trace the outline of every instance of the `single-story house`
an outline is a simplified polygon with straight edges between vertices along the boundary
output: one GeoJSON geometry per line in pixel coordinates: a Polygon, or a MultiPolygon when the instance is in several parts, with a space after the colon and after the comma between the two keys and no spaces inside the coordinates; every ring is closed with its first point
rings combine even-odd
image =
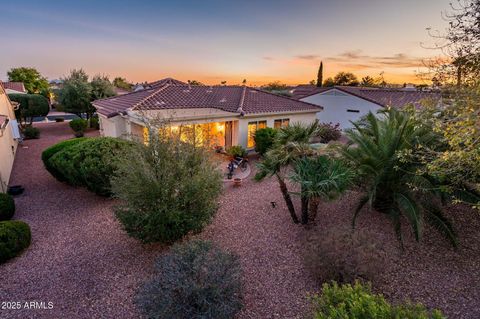
{"type": "Polygon", "coordinates": [[[27,94],[27,91],[24,86],[23,82],[1,82],[0,80],[0,83],[3,87],[7,95],[8,94],[27,94]]]}
{"type": "Polygon", "coordinates": [[[419,91],[414,88],[399,89],[385,88],[359,87],[344,86],[324,87],[318,87],[311,85],[301,85],[292,90],[292,98],[317,105],[323,106],[323,111],[317,115],[320,122],[324,122],[339,123],[342,129],[352,128],[351,121],[356,121],[370,112],[375,113],[388,106],[401,108],[411,103],[417,107],[421,106],[422,101],[431,99],[437,102],[440,100],[440,94],[435,92],[419,91]]]}
{"type": "Polygon", "coordinates": [[[18,126],[14,112],[14,103],[10,101],[4,88],[4,83],[0,83],[0,192],[6,192],[8,185],[11,173],[20,135],[18,126]]]}
{"type": "Polygon", "coordinates": [[[254,88],[246,86],[216,86],[190,85],[174,79],[167,78],[147,85],[145,89],[119,96],[97,100],[92,103],[99,114],[101,134],[105,136],[120,137],[136,136],[140,138],[146,136],[151,123],[159,120],[166,121],[172,130],[178,130],[185,127],[208,134],[215,139],[215,145],[227,148],[234,145],[240,145],[251,150],[254,146],[254,134],[257,129],[265,127],[281,127],[293,122],[309,123],[315,120],[318,112],[322,110],[321,106],[270,93],[254,88]]]}

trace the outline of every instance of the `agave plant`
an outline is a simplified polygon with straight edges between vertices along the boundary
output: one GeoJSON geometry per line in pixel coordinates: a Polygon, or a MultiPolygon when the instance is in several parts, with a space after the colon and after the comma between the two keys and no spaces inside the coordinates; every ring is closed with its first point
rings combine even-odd
{"type": "Polygon", "coordinates": [[[367,204],[382,213],[388,214],[392,221],[395,232],[403,247],[401,224],[403,215],[411,226],[417,242],[421,239],[424,220],[437,228],[441,233],[447,237],[454,246],[457,244],[456,235],[451,224],[444,216],[441,209],[441,187],[433,177],[426,175],[419,162],[406,160],[401,154],[413,152],[424,147],[433,147],[437,142],[437,136],[426,125],[421,125],[411,116],[405,112],[391,108],[376,116],[370,112],[361,122],[354,123],[354,129],[347,131],[347,135],[350,141],[342,150],[343,157],[355,168],[366,193],[361,199],[353,217],[353,227],[360,211],[367,204]]]}
{"type": "Polygon", "coordinates": [[[329,201],[335,199],[346,190],[351,183],[353,175],[352,171],[339,160],[324,155],[315,157],[304,157],[297,161],[290,178],[293,181],[301,185],[302,195],[309,200],[309,208],[308,221],[314,222],[318,210],[318,206],[321,200],[329,201]]]}

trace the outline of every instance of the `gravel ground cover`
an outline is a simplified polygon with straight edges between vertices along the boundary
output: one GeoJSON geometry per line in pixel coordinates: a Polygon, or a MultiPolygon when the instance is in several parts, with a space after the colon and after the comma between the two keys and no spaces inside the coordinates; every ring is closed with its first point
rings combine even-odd
{"type": "MultiPolygon", "coordinates": [[[[0,309],[0,318],[138,318],[138,313],[132,302],[132,297],[139,281],[149,276],[155,255],[162,251],[158,247],[144,246],[124,233],[112,213],[113,200],[98,196],[82,188],[77,188],[58,182],[44,169],[40,157],[45,148],[59,141],[73,137],[72,132],[67,123],[55,123],[51,124],[37,124],[41,131],[41,138],[37,140],[27,140],[19,148],[15,161],[11,184],[22,184],[25,188],[25,193],[15,198],[17,208],[15,218],[26,221],[32,229],[32,244],[22,255],[0,266],[0,302],[22,302],[22,309],[25,302],[35,301],[53,304],[53,309],[33,309],[11,310],[0,309]]],[[[87,134],[91,136],[99,133],[94,131],[87,134]]]]}
{"type": "MultiPolygon", "coordinates": [[[[20,256],[0,266],[0,301],[36,301],[53,302],[53,310],[0,310],[0,318],[136,318],[140,315],[131,301],[139,282],[147,279],[151,272],[154,258],[165,249],[160,246],[144,246],[127,236],[121,229],[112,212],[113,200],[100,197],[80,188],[76,188],[57,182],[43,167],[40,157],[41,151],[48,146],[72,136],[68,123],[38,124],[42,131],[41,140],[24,141],[27,148],[19,148],[11,184],[23,184],[26,188],[25,193],[16,199],[17,211],[15,218],[27,221],[32,227],[33,244],[20,256]]],[[[318,285],[304,268],[301,259],[302,239],[306,232],[319,231],[341,224],[350,223],[353,209],[358,199],[358,193],[349,192],[337,202],[321,204],[316,227],[306,230],[291,222],[276,182],[273,178],[260,183],[246,179],[239,188],[227,183],[220,201],[220,209],[213,223],[198,237],[212,240],[239,255],[244,274],[244,308],[237,318],[303,318],[309,311],[307,292],[318,291],[318,285]]],[[[364,211],[358,220],[358,227],[365,227],[373,232],[389,256],[382,272],[374,286],[376,291],[383,292],[388,299],[397,302],[406,298],[424,303],[429,307],[440,308],[451,318],[480,318],[480,219],[477,212],[464,207],[452,207],[447,211],[460,233],[460,247],[455,251],[435,232],[427,228],[423,242],[417,245],[409,235],[405,240],[405,250],[402,254],[387,218],[376,213],[364,211]]]]}

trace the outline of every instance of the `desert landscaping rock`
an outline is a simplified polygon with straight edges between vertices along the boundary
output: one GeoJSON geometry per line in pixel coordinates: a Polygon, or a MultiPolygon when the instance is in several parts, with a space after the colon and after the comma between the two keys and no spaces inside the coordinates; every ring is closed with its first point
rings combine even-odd
{"type": "MultiPolygon", "coordinates": [[[[43,149],[59,141],[73,137],[67,123],[37,124],[41,131],[41,139],[23,142],[29,148],[19,148],[15,162],[11,183],[25,186],[24,194],[15,198],[17,207],[15,218],[26,221],[32,229],[32,245],[19,256],[0,266],[1,282],[0,301],[41,301],[53,303],[53,309],[37,310],[0,310],[0,318],[138,318],[140,315],[132,300],[139,283],[151,276],[154,258],[168,248],[157,245],[143,245],[127,236],[115,219],[112,208],[115,204],[114,200],[97,196],[81,188],[76,188],[56,181],[43,167],[40,156],[43,149]]],[[[303,318],[310,312],[306,293],[318,291],[319,287],[303,266],[301,255],[304,232],[319,231],[342,224],[350,224],[353,210],[358,200],[359,193],[348,192],[338,201],[320,205],[316,226],[308,230],[291,222],[276,182],[273,178],[260,183],[250,180],[254,172],[238,188],[226,182],[219,210],[213,222],[198,237],[212,240],[225,248],[238,254],[243,267],[244,307],[237,318],[303,318]],[[270,202],[277,202],[274,209],[270,202]]],[[[456,251],[433,230],[426,228],[422,243],[417,243],[410,237],[405,238],[405,252],[400,250],[389,222],[385,216],[365,210],[358,219],[358,227],[368,228],[387,252],[389,257],[378,280],[373,285],[375,291],[383,293],[390,301],[397,302],[407,299],[423,303],[430,308],[439,308],[450,318],[474,319],[480,317],[480,241],[478,212],[462,206],[448,208],[447,215],[460,232],[460,245],[456,251]]],[[[99,131],[86,134],[95,135],[99,131]]]]}

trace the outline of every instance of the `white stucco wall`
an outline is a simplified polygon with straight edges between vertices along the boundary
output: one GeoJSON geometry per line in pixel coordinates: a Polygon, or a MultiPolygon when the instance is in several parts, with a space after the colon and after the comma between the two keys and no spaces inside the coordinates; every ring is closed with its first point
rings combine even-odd
{"type": "Polygon", "coordinates": [[[323,106],[324,110],[316,114],[320,122],[331,122],[334,124],[339,123],[342,129],[352,128],[350,121],[356,121],[369,112],[375,113],[383,107],[368,101],[349,94],[335,89],[333,89],[328,91],[303,98],[301,101],[307,102],[318,105],[323,106]],[[359,113],[349,112],[346,110],[359,110],[359,113]]]}
{"type": "Polygon", "coordinates": [[[16,150],[17,149],[18,141],[14,139],[13,134],[12,125],[13,125],[11,120],[15,119],[14,111],[10,102],[2,87],[0,87],[0,115],[4,115],[8,116],[10,120],[8,124],[4,130],[0,131],[0,192],[6,192],[12,169],[16,150]]]}

